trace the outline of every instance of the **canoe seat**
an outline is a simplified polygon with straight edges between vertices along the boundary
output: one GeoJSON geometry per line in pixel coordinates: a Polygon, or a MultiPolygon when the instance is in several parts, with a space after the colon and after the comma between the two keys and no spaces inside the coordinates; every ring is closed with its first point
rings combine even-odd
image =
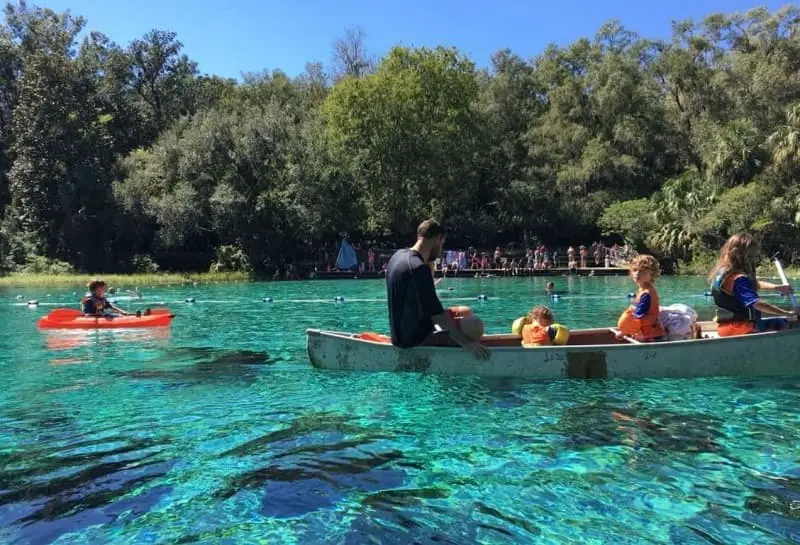
{"type": "Polygon", "coordinates": [[[364,332],[359,334],[355,334],[354,337],[361,340],[379,343],[384,344],[391,344],[391,337],[381,334],[374,332],[364,332]]]}
{"type": "MultiPolygon", "coordinates": [[[[631,344],[642,344],[641,342],[631,337],[626,335],[622,335],[622,339],[627,342],[631,344]]],[[[609,329],[615,337],[617,337],[621,335],[621,331],[617,328],[615,327],[611,327],[613,328],[609,328],[609,329]]]]}

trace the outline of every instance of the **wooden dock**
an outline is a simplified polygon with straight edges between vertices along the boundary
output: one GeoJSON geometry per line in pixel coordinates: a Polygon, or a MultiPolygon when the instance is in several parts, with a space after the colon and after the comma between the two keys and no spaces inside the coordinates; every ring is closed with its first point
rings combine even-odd
{"type": "MultiPolygon", "coordinates": [[[[510,270],[500,269],[468,269],[455,271],[448,271],[446,278],[519,278],[539,276],[544,277],[564,276],[568,275],[579,276],[624,276],[628,274],[628,269],[619,267],[594,267],[577,269],[555,268],[535,270],[519,270],[515,276],[510,270]]],[[[323,271],[316,273],[315,279],[323,280],[344,279],[373,279],[384,278],[384,271],[369,272],[341,271],[323,271]]],[[[442,271],[435,271],[435,277],[442,277],[442,271]]]]}

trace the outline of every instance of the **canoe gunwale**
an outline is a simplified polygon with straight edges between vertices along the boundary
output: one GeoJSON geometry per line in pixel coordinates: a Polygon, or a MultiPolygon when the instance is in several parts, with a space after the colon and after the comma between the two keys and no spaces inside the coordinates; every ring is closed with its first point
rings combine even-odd
{"type": "MultiPolygon", "coordinates": [[[[700,343],[710,343],[740,341],[775,335],[785,335],[793,333],[800,333],[800,330],[788,330],[784,331],[767,331],[741,336],[659,341],[655,342],[642,342],[627,338],[624,342],[605,344],[566,345],[539,346],[526,348],[522,346],[488,346],[489,352],[512,350],[526,352],[533,350],[540,351],[569,351],[581,349],[595,350],[601,348],[606,350],[611,349],[650,349],[700,343]]],[[[450,351],[460,347],[438,346],[421,346],[405,349],[390,344],[354,337],[358,334],[344,332],[313,329],[307,329],[306,333],[307,337],[318,337],[341,340],[384,348],[401,350],[450,351]]],[[[588,328],[590,329],[574,330],[571,334],[597,334],[614,331],[614,328],[588,328]]],[[[500,334],[484,336],[484,339],[509,339],[513,338],[522,339],[519,336],[500,334]]]]}

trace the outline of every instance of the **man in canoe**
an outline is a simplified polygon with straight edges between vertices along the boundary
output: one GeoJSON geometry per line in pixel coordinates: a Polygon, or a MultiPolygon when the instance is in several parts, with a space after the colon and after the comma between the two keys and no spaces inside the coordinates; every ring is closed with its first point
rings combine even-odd
{"type": "MultiPolygon", "coordinates": [[[[451,339],[478,359],[488,359],[489,354],[486,348],[463,331],[456,320],[459,313],[446,311],[437,296],[430,264],[440,255],[447,235],[443,227],[436,219],[427,219],[418,226],[416,243],[411,248],[398,250],[392,257],[387,266],[387,290],[392,344],[399,347],[408,348],[420,345],[442,344],[445,339],[451,339]],[[442,332],[436,332],[435,326],[441,328],[442,332]]],[[[468,323],[482,332],[482,324],[476,316],[469,316],[468,323]]]]}
{"type": "Polygon", "coordinates": [[[105,296],[106,283],[98,278],[89,282],[88,286],[89,292],[82,300],[82,306],[84,315],[89,316],[102,316],[106,314],[110,311],[124,316],[130,314],[111,303],[105,296]]]}

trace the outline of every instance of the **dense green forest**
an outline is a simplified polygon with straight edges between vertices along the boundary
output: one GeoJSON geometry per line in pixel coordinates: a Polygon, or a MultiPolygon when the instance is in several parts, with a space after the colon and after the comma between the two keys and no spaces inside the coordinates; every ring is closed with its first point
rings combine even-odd
{"type": "Polygon", "coordinates": [[[418,220],[433,215],[447,221],[458,244],[479,246],[540,241],[554,245],[620,238],[661,257],[687,261],[706,257],[732,232],[746,228],[762,235],[766,250],[792,257],[800,250],[800,186],[795,182],[800,166],[800,9],[790,6],[773,13],[763,9],[674,23],[671,40],[643,38],[614,21],[565,47],[551,46],[531,60],[500,49],[485,70],[454,48],[394,48],[380,59],[369,56],[361,31],[352,29],[332,45],[332,62],[308,64],[305,73],[292,79],[279,70],[243,75],[240,82],[201,74],[174,33],[157,29],[124,46],[99,32],[89,32],[81,16],[17,4],[7,5],[0,35],[0,265],[4,271],[149,271],[155,269],[269,269],[282,263],[313,259],[345,233],[354,241],[387,246],[409,243],[418,220]]]}

